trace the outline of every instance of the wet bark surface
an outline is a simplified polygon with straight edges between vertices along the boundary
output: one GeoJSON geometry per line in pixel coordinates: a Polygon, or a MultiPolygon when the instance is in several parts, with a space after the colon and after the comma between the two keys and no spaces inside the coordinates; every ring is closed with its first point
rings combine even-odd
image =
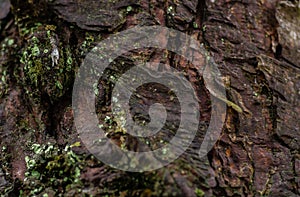
{"type": "MultiPolygon", "coordinates": [[[[299,60],[300,44],[300,1],[227,1],[223,0],[199,1],[182,0],[178,1],[135,1],[127,0],[117,1],[41,0],[15,1],[1,0],[0,5],[0,50],[0,164],[0,193],[6,196],[81,196],[86,195],[107,196],[300,196],[300,123],[298,119],[300,112],[300,64],[299,60]],[[165,50],[153,49],[143,49],[127,53],[113,61],[95,87],[97,114],[107,136],[122,148],[137,151],[144,147],[140,145],[145,142],[131,136],[118,127],[118,117],[113,117],[111,111],[111,94],[116,79],[137,62],[151,61],[164,63],[182,72],[195,89],[200,108],[199,127],[195,138],[185,153],[172,163],[156,171],[138,173],[126,172],[114,169],[97,160],[85,147],[78,136],[74,123],[74,113],[72,109],[72,89],[76,74],[87,53],[102,40],[115,33],[137,26],[160,25],[178,30],[189,35],[204,45],[209,54],[215,61],[222,74],[227,94],[228,104],[225,123],[218,141],[206,157],[200,160],[198,152],[211,118],[211,96],[202,76],[197,73],[197,68],[177,54],[165,50]],[[59,53],[57,63],[53,58],[53,52],[56,48],[59,53]]],[[[155,137],[147,138],[151,145],[150,150],[164,145],[160,141],[168,141],[173,137],[180,122],[180,107],[176,96],[156,83],[139,87],[138,92],[131,99],[132,115],[137,122],[150,122],[148,111],[150,105],[158,101],[166,106],[169,116],[161,132],[155,137]]]]}

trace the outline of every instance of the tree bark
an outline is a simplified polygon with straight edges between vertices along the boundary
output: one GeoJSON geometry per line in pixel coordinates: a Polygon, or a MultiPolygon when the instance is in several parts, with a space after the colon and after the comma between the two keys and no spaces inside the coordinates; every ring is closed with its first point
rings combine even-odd
{"type": "MultiPolygon", "coordinates": [[[[85,1],[73,0],[16,0],[12,1],[4,0],[0,2],[0,36],[1,47],[0,60],[0,153],[0,192],[5,196],[80,196],[85,195],[106,196],[300,196],[300,120],[300,61],[298,57],[300,49],[300,1],[267,1],[195,0],[164,1],[158,0],[144,1],[122,0],[118,2],[89,0],[85,1]],[[74,112],[72,108],[72,91],[74,80],[85,57],[99,42],[110,36],[136,26],[151,26],[158,25],[174,29],[184,33],[201,43],[213,59],[220,70],[227,95],[227,105],[226,118],[218,141],[204,158],[199,158],[198,152],[210,121],[212,112],[211,99],[215,97],[206,85],[204,78],[197,71],[197,67],[192,65],[183,57],[167,50],[149,48],[131,51],[114,60],[95,86],[96,102],[96,110],[100,122],[106,131],[106,135],[121,147],[136,151],[141,150],[141,142],[118,127],[119,119],[111,119],[111,95],[115,81],[111,77],[118,78],[136,63],[144,63],[149,61],[166,64],[183,73],[195,90],[199,105],[199,127],[195,138],[185,153],[168,165],[158,170],[139,173],[122,171],[110,167],[95,158],[87,149],[78,136],[74,122],[74,112]],[[56,48],[60,56],[52,55],[56,48]]],[[[149,106],[157,102],[164,104],[169,115],[158,139],[171,140],[180,122],[180,104],[178,99],[163,87],[153,84],[140,87],[131,100],[133,118],[139,122],[150,122],[149,113],[149,106]],[[157,88],[160,92],[150,92],[157,88]],[[167,104],[172,99],[173,105],[167,104]]],[[[151,150],[161,146],[160,141],[150,137],[151,150]]],[[[168,68],[158,67],[159,72],[168,68]]]]}

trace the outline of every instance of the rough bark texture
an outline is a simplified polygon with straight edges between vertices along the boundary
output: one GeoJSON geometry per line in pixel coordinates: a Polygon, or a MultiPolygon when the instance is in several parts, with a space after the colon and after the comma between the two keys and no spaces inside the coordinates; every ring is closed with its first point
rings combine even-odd
{"type": "MultiPolygon", "coordinates": [[[[189,0],[168,1],[154,0],[123,0],[119,1],[73,0],[0,0],[0,75],[1,79],[0,84],[0,193],[6,196],[81,196],[85,195],[114,196],[300,196],[300,190],[300,106],[300,63],[299,59],[300,45],[300,1],[245,0],[241,1],[221,0],[199,1],[189,0]],[[156,61],[164,63],[182,71],[191,82],[197,93],[201,113],[199,129],[196,137],[187,151],[179,158],[166,167],[152,172],[136,173],[124,172],[108,167],[90,155],[78,137],[75,129],[71,104],[72,87],[76,73],[85,56],[98,42],[112,34],[137,25],[160,25],[175,29],[185,33],[202,43],[216,62],[226,84],[227,98],[236,106],[228,106],[225,123],[220,138],[206,158],[199,160],[198,151],[209,122],[211,113],[210,96],[202,77],[197,74],[196,69],[180,56],[164,50],[146,49],[131,52],[113,62],[106,75],[118,76],[136,62],[156,61]],[[60,55],[57,63],[53,63],[51,53],[56,47],[60,55]]],[[[137,149],[138,140],[119,130],[116,126],[116,120],[108,121],[104,118],[111,115],[110,104],[113,81],[108,77],[102,77],[97,87],[97,110],[99,117],[107,131],[107,135],[119,145],[133,150],[137,149]]],[[[167,106],[170,95],[167,90],[158,86],[151,87],[145,86],[139,90],[143,98],[133,97],[132,114],[136,114],[136,121],[149,121],[148,110],[151,104],[158,101],[167,106]],[[161,89],[159,93],[151,92],[151,88],[161,89]]],[[[170,115],[161,138],[168,141],[173,135],[180,119],[178,115],[179,109],[169,108],[170,115]]],[[[150,138],[154,148],[160,145],[156,138],[150,138]]],[[[174,99],[174,103],[178,105],[178,100],[174,99]]]]}

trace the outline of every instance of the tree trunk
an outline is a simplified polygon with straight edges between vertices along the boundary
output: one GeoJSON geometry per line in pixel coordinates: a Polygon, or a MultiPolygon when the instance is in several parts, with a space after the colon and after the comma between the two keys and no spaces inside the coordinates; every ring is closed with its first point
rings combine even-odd
{"type": "MultiPolygon", "coordinates": [[[[0,5],[0,40],[1,44],[0,63],[0,144],[1,148],[0,191],[5,196],[81,196],[85,195],[102,196],[300,196],[300,123],[298,119],[300,112],[300,61],[298,57],[300,49],[300,4],[299,0],[289,1],[256,1],[252,0],[244,1],[216,0],[143,1],[122,0],[117,2],[90,0],[85,1],[75,0],[1,0],[0,5]],[[141,139],[130,135],[122,125],[123,119],[112,113],[112,92],[121,76],[136,65],[148,62],[156,62],[153,66],[158,73],[167,73],[171,67],[181,72],[192,86],[199,106],[194,110],[199,112],[199,123],[195,137],[181,156],[160,169],[142,172],[131,172],[115,169],[96,158],[89,150],[90,144],[85,144],[74,119],[74,108],[72,108],[72,96],[74,82],[90,53],[104,46],[96,44],[116,34],[137,26],[145,27],[155,25],[171,28],[183,33],[200,43],[206,53],[195,55],[200,66],[194,65],[186,58],[167,49],[168,41],[161,33],[157,38],[161,43],[160,50],[153,47],[131,50],[109,61],[109,66],[93,87],[97,117],[107,137],[121,148],[134,151],[147,151],[159,148],[172,139],[180,126],[182,111],[181,101],[175,93],[158,83],[146,84],[132,90],[127,85],[121,86],[124,91],[128,89],[133,92],[130,102],[130,112],[134,120],[141,125],[153,121],[153,117],[149,115],[152,103],[160,103],[165,106],[167,115],[165,124],[157,135],[141,139]],[[221,75],[219,82],[226,91],[227,98],[222,97],[208,86],[207,78],[196,71],[204,65],[204,59],[214,59],[221,75]],[[219,138],[206,156],[200,158],[198,153],[209,125],[215,123],[224,119],[220,136],[216,130],[210,138],[219,138]],[[220,119],[213,117],[215,106],[214,99],[227,106],[226,114],[220,112],[220,119]]],[[[164,112],[158,111],[158,121],[163,119],[164,112]]],[[[191,95],[185,91],[178,92],[186,98],[191,95]]],[[[91,95],[87,90],[81,101],[91,95]]],[[[137,37],[133,44],[139,43],[142,37],[137,37]]],[[[188,50],[182,48],[183,54],[188,54],[188,50]]],[[[85,82],[91,82],[88,77],[85,82]]],[[[88,124],[88,118],[83,126],[88,124]]]]}

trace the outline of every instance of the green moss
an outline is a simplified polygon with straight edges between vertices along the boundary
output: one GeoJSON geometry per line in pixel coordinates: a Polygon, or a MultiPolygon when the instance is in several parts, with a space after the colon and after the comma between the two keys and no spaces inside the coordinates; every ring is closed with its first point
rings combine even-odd
{"type": "Polygon", "coordinates": [[[204,191],[198,188],[195,189],[195,194],[199,197],[201,197],[205,195],[205,193],[203,192],[204,191]]]}
{"type": "Polygon", "coordinates": [[[15,52],[17,51],[17,43],[15,43],[14,37],[5,37],[0,43],[0,60],[1,64],[0,69],[0,98],[1,98],[8,92],[9,88],[9,81],[11,76],[9,75],[9,71],[11,68],[10,64],[11,65],[16,63],[13,63],[13,62],[16,56],[15,52]]]}
{"type": "Polygon", "coordinates": [[[49,143],[47,144],[32,144],[29,148],[31,152],[34,152],[34,154],[30,156],[26,156],[25,159],[27,166],[27,170],[25,174],[26,178],[24,181],[25,186],[23,193],[26,189],[27,194],[34,195],[45,193],[46,188],[50,187],[59,194],[58,188],[63,187],[66,191],[75,187],[81,187],[80,175],[82,167],[81,164],[82,158],[74,153],[68,145],[63,149],[61,149],[56,145],[49,143]],[[37,190],[36,185],[39,185],[38,189],[37,190]]]}
{"type": "Polygon", "coordinates": [[[1,98],[8,92],[9,84],[8,86],[8,81],[7,68],[5,67],[0,67],[0,98],[1,98]]]}
{"type": "Polygon", "coordinates": [[[198,29],[199,26],[198,25],[196,22],[193,22],[193,27],[196,29],[198,29]]]}
{"type": "MultiPolygon", "coordinates": [[[[82,55],[86,55],[92,48],[93,46],[94,48],[93,44],[95,41],[95,37],[92,35],[88,33],[86,33],[85,38],[86,39],[82,42],[80,48],[79,46],[80,54],[82,55]]],[[[99,40],[98,38],[97,40],[99,40]]]]}
{"type": "Polygon", "coordinates": [[[55,28],[47,26],[44,29],[40,27],[39,30],[34,29],[27,44],[22,51],[22,56],[20,61],[24,66],[23,73],[24,71],[25,80],[20,83],[25,83],[25,87],[28,87],[27,92],[29,92],[31,97],[34,97],[35,100],[40,100],[41,95],[48,95],[51,102],[58,100],[71,86],[74,75],[74,68],[72,54],[69,46],[64,46],[60,40],[61,38],[52,31],[55,28]],[[51,54],[54,49],[54,45],[58,49],[59,53],[59,57],[58,61],[56,65],[52,62],[51,54]],[[54,39],[55,43],[52,43],[54,39]]]}
{"type": "Polygon", "coordinates": [[[39,56],[40,55],[40,51],[39,47],[35,44],[31,49],[31,54],[34,56],[39,56]]]}

